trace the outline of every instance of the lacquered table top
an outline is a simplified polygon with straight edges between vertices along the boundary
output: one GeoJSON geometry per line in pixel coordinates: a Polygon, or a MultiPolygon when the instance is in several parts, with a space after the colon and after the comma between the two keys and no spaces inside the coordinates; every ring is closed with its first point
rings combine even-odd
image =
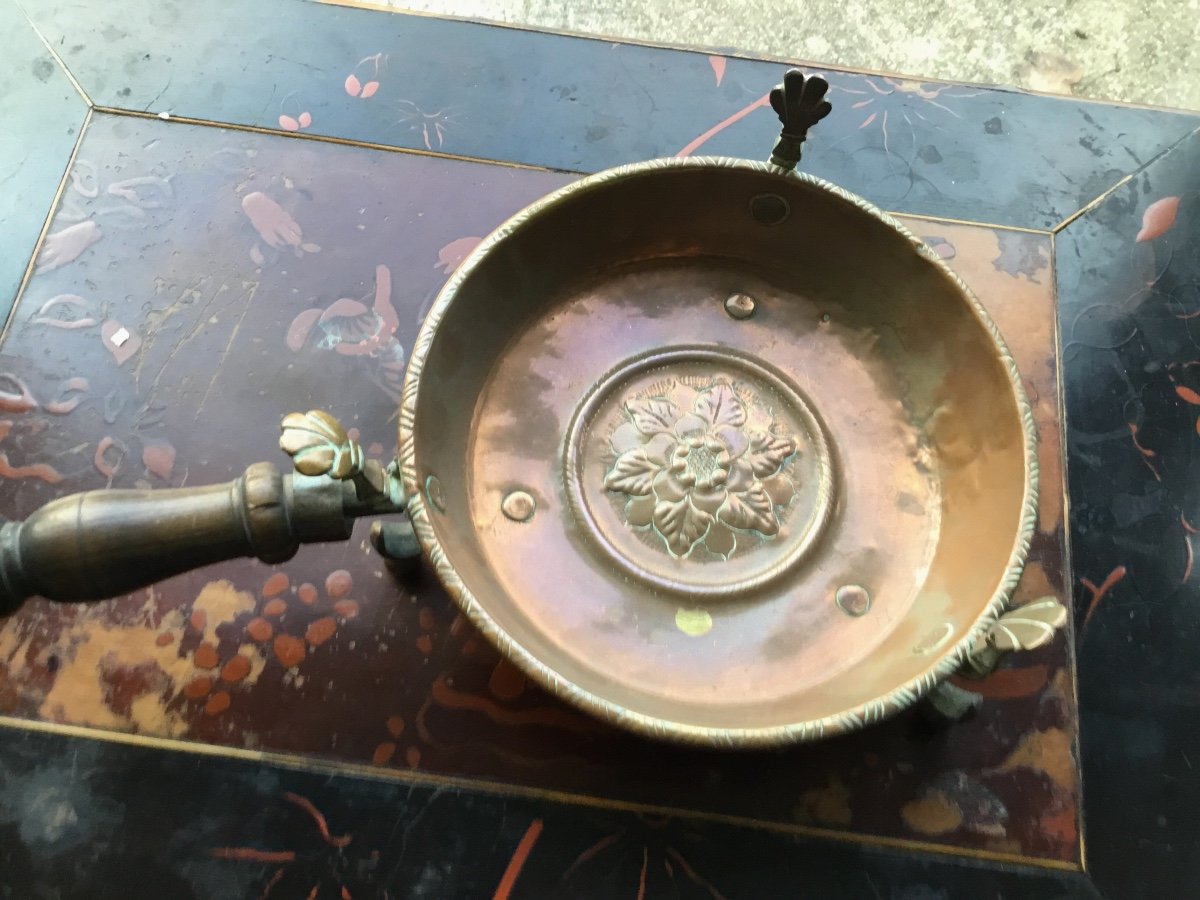
{"type": "MultiPolygon", "coordinates": [[[[466,625],[432,575],[398,581],[369,547],[365,522],[348,544],[307,547],[285,564],[224,563],[109,602],[72,608],[34,600],[0,625],[0,826],[6,837],[0,882],[26,894],[112,889],[114,896],[759,897],[955,897],[1174,896],[1200,874],[1193,806],[1197,793],[1194,535],[1200,519],[1192,486],[1200,381],[1192,321],[1200,312],[1200,116],[841,71],[828,73],[835,112],[808,141],[803,167],[887,208],[938,251],[975,291],[1007,337],[1036,413],[1042,482],[1038,527],[1017,599],[1054,595],[1075,606],[1071,630],[1049,648],[1013,658],[984,682],[959,682],[984,699],[977,717],[940,732],[910,713],[850,736],[772,753],[707,753],[648,742],[599,724],[540,692],[466,625]]],[[[115,22],[85,4],[51,3],[23,11],[4,0],[0,101],[9,129],[0,142],[0,288],[13,305],[0,345],[0,513],[20,519],[56,495],[94,488],[199,484],[230,479],[255,459],[277,459],[277,418],[291,409],[328,408],[381,460],[395,453],[395,412],[408,351],[436,291],[475,243],[518,208],[585,173],[632,160],[697,153],[763,157],[778,127],[764,99],[783,64],[320,4],[134,4],[115,22]],[[382,314],[400,321],[382,353],[356,352],[382,314]]]]}

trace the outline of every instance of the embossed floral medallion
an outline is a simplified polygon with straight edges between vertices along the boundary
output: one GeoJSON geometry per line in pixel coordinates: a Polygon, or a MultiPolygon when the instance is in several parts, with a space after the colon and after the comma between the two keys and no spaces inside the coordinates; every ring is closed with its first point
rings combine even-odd
{"type": "Polygon", "coordinates": [[[687,556],[700,545],[725,558],[735,549],[737,530],[772,538],[779,533],[781,513],[795,496],[795,486],[786,470],[798,447],[790,434],[776,432],[772,414],[754,390],[725,380],[694,378],[670,380],[652,388],[649,396],[627,398],[622,405],[628,420],[615,429],[609,440],[616,457],[604,486],[629,498],[624,512],[631,527],[648,527],[674,555],[687,556]]]}
{"type": "Polygon", "coordinates": [[[766,583],[801,557],[828,519],[833,495],[832,462],[822,427],[796,387],[779,374],[733,352],[706,348],[686,348],[647,355],[620,367],[591,392],[573,421],[566,454],[567,486],[579,522],[623,568],[659,586],[698,595],[722,595],[766,583]]]}

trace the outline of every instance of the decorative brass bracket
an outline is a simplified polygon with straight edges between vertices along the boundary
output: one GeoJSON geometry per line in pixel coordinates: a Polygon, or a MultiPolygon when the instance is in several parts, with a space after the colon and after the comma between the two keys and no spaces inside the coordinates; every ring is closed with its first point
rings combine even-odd
{"type": "Polygon", "coordinates": [[[288,413],[281,422],[280,448],[292,458],[296,471],[310,477],[328,476],[336,480],[350,483],[355,490],[347,511],[349,515],[358,516],[401,511],[406,504],[396,462],[392,462],[386,469],[376,460],[367,459],[360,445],[350,437],[340,421],[322,410],[311,410],[305,413],[288,413]]]}
{"type": "MultiPolygon", "coordinates": [[[[1052,595],[1010,609],[1000,616],[974,644],[957,674],[968,679],[980,680],[992,673],[1006,653],[1033,650],[1050,643],[1066,621],[1068,613],[1067,607],[1052,595]]],[[[983,701],[979,694],[959,687],[949,681],[943,681],[936,686],[924,700],[922,708],[927,718],[942,724],[960,722],[978,709],[983,701]]]]}
{"type": "Polygon", "coordinates": [[[801,159],[802,147],[810,128],[830,113],[832,106],[824,98],[829,86],[826,80],[819,76],[807,76],[797,68],[786,71],[784,81],[770,92],[770,104],[784,126],[770,158],[771,164],[787,170],[793,170],[801,159]]]}

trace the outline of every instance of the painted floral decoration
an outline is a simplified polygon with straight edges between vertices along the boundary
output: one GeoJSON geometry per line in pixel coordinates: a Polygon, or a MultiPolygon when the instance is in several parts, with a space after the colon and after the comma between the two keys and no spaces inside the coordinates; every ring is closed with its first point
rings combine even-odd
{"type": "Polygon", "coordinates": [[[605,488],[628,496],[624,515],[631,526],[652,531],[675,557],[688,557],[699,545],[726,559],[734,552],[738,533],[770,538],[780,530],[779,508],[786,506],[795,493],[795,484],[782,473],[798,450],[792,437],[778,433],[770,414],[743,387],[742,396],[725,380],[698,387],[676,381],[661,386],[650,396],[631,398],[624,403],[627,420],[615,429],[609,441],[616,458],[605,478],[605,488]]]}

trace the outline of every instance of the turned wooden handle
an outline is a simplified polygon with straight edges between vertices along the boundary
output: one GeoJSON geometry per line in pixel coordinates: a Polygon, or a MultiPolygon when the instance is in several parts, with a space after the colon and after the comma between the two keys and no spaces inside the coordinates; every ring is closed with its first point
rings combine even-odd
{"type": "Polygon", "coordinates": [[[292,558],[301,543],[345,540],[350,536],[355,513],[353,487],[330,478],[281,474],[274,465],[264,462],[251,465],[241,477],[225,484],[183,489],[149,490],[101,490],[81,493],[54,500],[22,522],[9,522],[0,527],[0,615],[14,611],[27,598],[35,595],[58,601],[87,601],[117,596],[177,574],[223,560],[251,555],[271,564],[292,558]]]}

